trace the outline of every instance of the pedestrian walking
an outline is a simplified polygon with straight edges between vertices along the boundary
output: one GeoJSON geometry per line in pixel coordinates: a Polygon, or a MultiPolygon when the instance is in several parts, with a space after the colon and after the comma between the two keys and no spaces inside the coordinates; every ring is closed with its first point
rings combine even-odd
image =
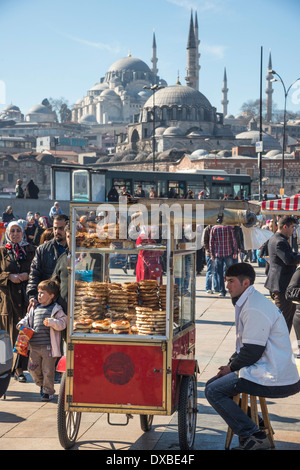
{"type": "Polygon", "coordinates": [[[212,259],[209,245],[210,235],[212,225],[208,225],[204,230],[203,235],[203,246],[205,250],[205,257],[207,269],[206,272],[206,276],[205,285],[206,293],[211,294],[214,292],[219,292],[220,289],[218,283],[218,279],[215,272],[215,261],[212,259]]]}
{"type": "Polygon", "coordinates": [[[24,318],[18,323],[17,328],[19,329],[23,326],[34,330],[33,335],[29,342],[30,348],[28,370],[33,378],[36,385],[40,387],[40,392],[42,401],[49,401],[53,399],[55,390],[54,388],[55,366],[57,358],[61,356],[61,332],[67,327],[67,317],[62,308],[56,301],[59,295],[59,284],[53,280],[45,280],[38,284],[38,302],[36,306],[32,306],[24,318]]]}
{"type": "Polygon", "coordinates": [[[215,263],[215,270],[218,284],[220,292],[219,295],[225,297],[226,291],[224,281],[224,277],[226,269],[232,264],[237,257],[238,251],[237,244],[233,229],[231,226],[217,225],[211,228],[209,244],[209,247],[212,259],[215,263]]]}

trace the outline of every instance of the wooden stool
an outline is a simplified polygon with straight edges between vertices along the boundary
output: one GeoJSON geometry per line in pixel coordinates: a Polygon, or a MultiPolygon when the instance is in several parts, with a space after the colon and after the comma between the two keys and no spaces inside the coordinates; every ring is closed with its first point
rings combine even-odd
{"type": "MultiPolygon", "coordinates": [[[[273,437],[273,432],[271,426],[265,397],[257,397],[250,394],[250,401],[251,419],[259,426],[257,403],[257,398],[259,399],[261,410],[265,428],[264,431],[265,431],[270,442],[271,448],[275,448],[275,445],[273,437]]],[[[248,394],[244,393],[237,395],[233,397],[233,401],[239,405],[241,394],[241,408],[247,415],[248,409],[248,394]]],[[[228,428],[225,445],[225,449],[228,450],[230,446],[234,434],[230,426],[228,428]]]]}

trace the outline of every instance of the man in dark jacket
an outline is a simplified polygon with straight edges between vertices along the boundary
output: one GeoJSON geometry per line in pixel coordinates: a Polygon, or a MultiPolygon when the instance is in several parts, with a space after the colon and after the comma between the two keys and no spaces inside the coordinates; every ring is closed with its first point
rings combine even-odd
{"type": "Polygon", "coordinates": [[[31,265],[31,268],[26,292],[30,302],[30,306],[37,301],[37,285],[43,280],[51,278],[58,259],[65,251],[66,247],[66,238],[65,227],[67,219],[66,215],[59,215],[54,218],[53,227],[54,238],[51,240],[37,247],[35,255],[31,265]]]}
{"type": "Polygon", "coordinates": [[[269,240],[268,244],[269,262],[269,269],[266,281],[265,286],[270,292],[271,297],[274,301],[276,305],[282,312],[287,324],[289,332],[290,330],[291,332],[296,306],[292,301],[286,299],[285,294],[287,288],[296,268],[296,265],[300,263],[300,254],[294,253],[288,241],[293,232],[297,222],[295,218],[291,216],[282,216],[278,223],[278,230],[269,240]]]}

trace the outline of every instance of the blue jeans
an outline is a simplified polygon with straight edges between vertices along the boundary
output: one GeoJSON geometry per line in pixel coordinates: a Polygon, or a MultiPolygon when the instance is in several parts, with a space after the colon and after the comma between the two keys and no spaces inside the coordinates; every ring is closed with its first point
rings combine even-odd
{"type": "Polygon", "coordinates": [[[219,285],[219,290],[221,294],[225,295],[226,293],[224,278],[225,273],[227,268],[233,264],[233,255],[222,258],[215,257],[215,269],[216,273],[217,281],[219,285]]]}
{"type": "Polygon", "coordinates": [[[210,256],[206,256],[206,261],[207,267],[206,276],[205,287],[206,291],[211,290],[212,290],[212,286],[214,291],[218,292],[219,290],[219,286],[217,280],[217,278],[215,272],[215,263],[211,258],[210,256]]]}
{"type": "Polygon", "coordinates": [[[234,433],[243,438],[248,437],[259,431],[258,426],[253,422],[251,418],[246,415],[239,405],[232,400],[232,397],[238,394],[236,387],[239,380],[238,375],[234,372],[232,372],[211,382],[206,384],[205,395],[210,404],[230,427],[234,433]]]}

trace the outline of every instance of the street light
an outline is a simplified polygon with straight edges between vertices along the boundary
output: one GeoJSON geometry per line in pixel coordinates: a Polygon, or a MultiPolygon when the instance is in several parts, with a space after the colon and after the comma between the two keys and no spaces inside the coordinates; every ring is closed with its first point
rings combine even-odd
{"type": "Polygon", "coordinates": [[[164,87],[157,84],[155,84],[153,85],[148,87],[146,86],[142,87],[145,89],[151,90],[153,94],[153,130],[152,143],[153,161],[153,171],[155,171],[155,96],[154,96],[156,91],[164,87]]]}
{"type": "Polygon", "coordinates": [[[270,80],[273,82],[279,81],[282,84],[284,92],[284,108],[283,129],[283,133],[282,154],[282,165],[281,186],[281,194],[284,195],[284,171],[285,173],[284,166],[285,149],[286,133],[286,109],[287,97],[289,92],[291,88],[300,78],[297,78],[286,90],[286,87],[282,79],[276,71],[272,70],[267,71],[273,75],[276,75],[279,79],[279,80],[274,78],[270,80]]]}

